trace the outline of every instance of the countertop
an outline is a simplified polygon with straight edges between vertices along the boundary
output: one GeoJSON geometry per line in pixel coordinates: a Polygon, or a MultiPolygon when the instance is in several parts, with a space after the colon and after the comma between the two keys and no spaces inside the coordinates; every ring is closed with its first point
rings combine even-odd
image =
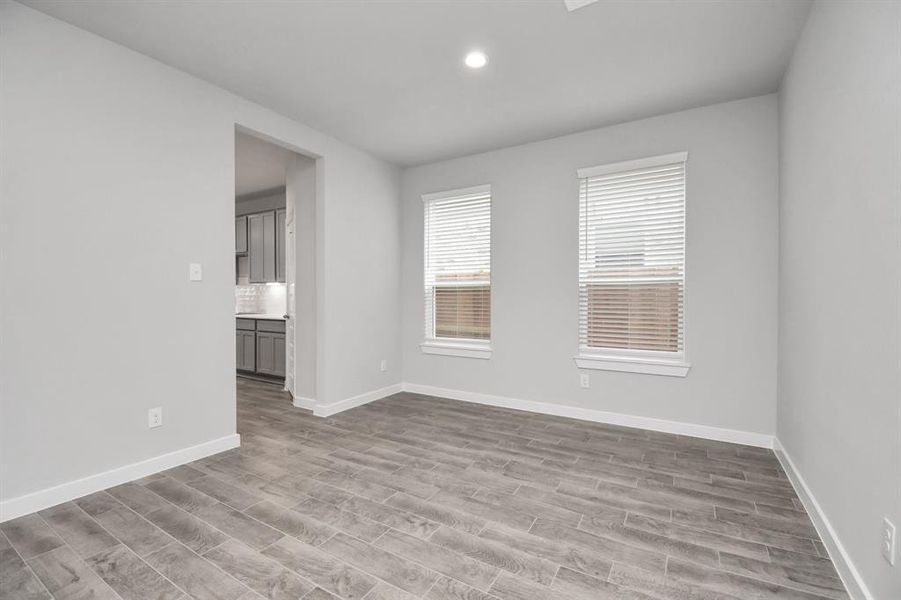
{"type": "Polygon", "coordinates": [[[261,320],[275,320],[284,321],[285,319],[283,314],[273,314],[251,313],[239,313],[235,315],[237,319],[238,318],[261,320]]]}

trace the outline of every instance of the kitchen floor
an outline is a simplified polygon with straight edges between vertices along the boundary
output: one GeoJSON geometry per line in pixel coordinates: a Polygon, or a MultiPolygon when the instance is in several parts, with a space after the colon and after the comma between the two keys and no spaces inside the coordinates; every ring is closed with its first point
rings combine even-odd
{"type": "Polygon", "coordinates": [[[772,451],[402,393],[323,420],[296,408],[276,385],[238,379],[238,427],[243,447],[2,524],[0,540],[0,598],[229,599],[274,598],[396,600],[423,598],[432,600],[759,599],[848,598],[826,552],[772,451]]]}

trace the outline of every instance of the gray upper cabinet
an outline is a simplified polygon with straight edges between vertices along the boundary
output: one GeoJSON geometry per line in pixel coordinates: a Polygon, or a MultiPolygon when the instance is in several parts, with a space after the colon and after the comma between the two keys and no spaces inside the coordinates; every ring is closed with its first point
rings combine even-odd
{"type": "Polygon", "coordinates": [[[264,213],[248,215],[248,242],[250,263],[249,276],[249,283],[264,283],[276,281],[276,230],[275,223],[276,219],[274,211],[264,213]]]}
{"type": "Polygon", "coordinates": [[[276,211],[276,221],[275,225],[276,229],[275,239],[276,243],[276,280],[282,282],[286,282],[286,209],[281,209],[276,211]]]}
{"type": "Polygon", "coordinates": [[[285,282],[286,266],[286,209],[273,210],[236,217],[236,253],[239,258],[236,262],[236,281],[241,280],[242,264],[248,283],[255,283],[285,282]]]}
{"type": "Polygon", "coordinates": [[[247,225],[248,217],[246,216],[235,217],[235,250],[236,254],[244,254],[248,252],[247,225]]]}

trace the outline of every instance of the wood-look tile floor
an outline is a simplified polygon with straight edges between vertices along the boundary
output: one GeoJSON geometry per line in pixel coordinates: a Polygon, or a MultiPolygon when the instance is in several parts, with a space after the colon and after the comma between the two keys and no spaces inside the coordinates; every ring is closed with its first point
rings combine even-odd
{"type": "Polygon", "coordinates": [[[322,420],[294,407],[276,386],[239,379],[238,428],[244,442],[240,448],[7,522],[0,527],[0,586],[2,598],[193,599],[434,600],[741,599],[840,599],[848,597],[815,531],[772,452],[754,448],[494,408],[404,393],[322,420]]]}

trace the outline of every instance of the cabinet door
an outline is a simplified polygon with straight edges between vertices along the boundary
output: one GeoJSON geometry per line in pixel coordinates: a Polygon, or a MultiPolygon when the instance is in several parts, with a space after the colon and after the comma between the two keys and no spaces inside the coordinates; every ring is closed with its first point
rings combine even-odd
{"type": "Polygon", "coordinates": [[[253,331],[239,331],[236,332],[236,343],[237,347],[236,366],[238,370],[249,371],[254,371],[256,350],[255,345],[255,335],[253,331]]]}
{"type": "Polygon", "coordinates": [[[247,216],[241,216],[235,218],[235,250],[236,254],[244,254],[248,252],[247,227],[247,216]]]}
{"type": "Polygon", "coordinates": [[[261,332],[256,335],[256,372],[262,374],[273,375],[275,363],[274,348],[274,337],[276,334],[261,332]]]}
{"type": "Polygon", "coordinates": [[[255,370],[256,356],[255,333],[251,332],[244,332],[245,339],[244,340],[244,366],[245,370],[251,371],[255,370]]]}
{"type": "Polygon", "coordinates": [[[275,225],[276,229],[275,235],[276,247],[276,280],[280,282],[286,282],[286,209],[280,209],[276,211],[276,221],[275,225]]]}
{"type": "Polygon", "coordinates": [[[268,212],[248,216],[248,241],[250,265],[249,283],[263,283],[275,281],[275,212],[268,212]]]}
{"type": "Polygon", "coordinates": [[[273,334],[273,355],[274,359],[273,364],[273,374],[284,378],[286,374],[286,361],[285,338],[285,334],[273,334]]]}

